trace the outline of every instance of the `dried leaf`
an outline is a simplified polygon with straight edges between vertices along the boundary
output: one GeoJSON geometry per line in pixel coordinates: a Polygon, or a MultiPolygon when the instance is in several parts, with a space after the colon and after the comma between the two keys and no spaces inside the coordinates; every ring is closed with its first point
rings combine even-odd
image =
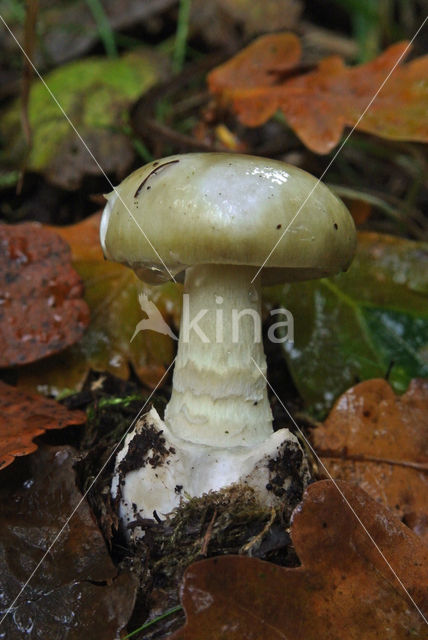
{"type": "Polygon", "coordinates": [[[57,358],[51,358],[22,372],[20,376],[20,385],[57,395],[63,389],[80,389],[90,369],[109,372],[123,379],[128,379],[132,367],[143,383],[153,387],[159,382],[173,358],[175,347],[174,341],[168,336],[150,331],[142,331],[130,342],[138,323],[144,317],[137,296],[142,292],[147,294],[167,320],[178,319],[174,312],[180,305],[181,292],[174,283],[152,288],[142,283],[129,268],[104,260],[99,241],[99,230],[100,214],[96,214],[82,222],[68,227],[54,228],[70,244],[74,266],[82,278],[85,288],[85,299],[91,311],[91,323],[82,340],[57,358]]]}
{"type": "Polygon", "coordinates": [[[314,71],[293,78],[289,73],[284,75],[284,69],[298,71],[299,57],[287,48],[292,37],[290,33],[262,36],[233,58],[209,74],[208,81],[210,91],[232,107],[242,123],[251,127],[259,126],[268,120],[278,109],[282,111],[289,125],[301,139],[308,148],[318,153],[327,153],[339,143],[345,127],[357,126],[360,130],[388,139],[428,142],[428,86],[426,79],[428,72],[428,56],[421,57],[395,69],[360,122],[359,119],[398,61],[403,58],[408,46],[407,42],[397,43],[390,47],[376,59],[360,66],[346,67],[342,59],[336,55],[322,60],[314,71]],[[262,57],[256,74],[261,81],[256,83],[251,78],[250,70],[254,68],[259,52],[264,50],[270,53],[262,57]]]}
{"type": "Polygon", "coordinates": [[[3,473],[8,480],[0,492],[0,556],[3,560],[0,575],[0,620],[35,569],[35,574],[1,626],[2,637],[17,640],[28,638],[75,640],[86,638],[93,640],[116,640],[132,613],[137,586],[135,578],[126,571],[119,575],[107,551],[105,543],[88,505],[77,488],[73,466],[76,461],[75,452],[69,447],[54,448],[42,447],[28,461],[28,467],[15,465],[3,473]],[[37,570],[37,566],[50,546],[52,547],[37,570]]]}
{"type": "Polygon", "coordinates": [[[375,233],[360,233],[356,256],[348,272],[331,278],[273,288],[265,291],[265,298],[289,310],[294,317],[294,342],[288,341],[282,343],[288,366],[299,391],[312,413],[325,414],[338,395],[359,381],[387,376],[394,389],[399,392],[404,392],[412,378],[428,376],[428,244],[375,233]]]}
{"type": "Polygon", "coordinates": [[[376,500],[388,507],[428,542],[428,381],[414,380],[405,395],[397,396],[385,380],[370,380],[351,388],[339,398],[326,421],[313,431],[313,443],[327,468],[334,478],[348,481],[357,484],[376,500]]]}
{"type": "MultiPolygon", "coordinates": [[[[255,559],[240,556],[218,557],[196,563],[187,570],[182,589],[182,601],[186,611],[187,622],[184,628],[171,636],[171,640],[199,640],[204,637],[213,640],[260,640],[318,640],[325,637],[329,640],[360,639],[368,640],[413,638],[423,640],[426,636],[426,623],[406,594],[391,570],[331,481],[322,481],[311,485],[306,491],[302,505],[293,513],[292,540],[303,566],[296,569],[288,569],[255,559]]],[[[363,491],[341,481],[340,488],[417,605],[426,614],[428,610],[428,550],[416,535],[363,491]]]]}
{"type": "Polygon", "coordinates": [[[84,423],[87,415],[80,411],[71,411],[53,400],[32,394],[25,393],[0,381],[0,469],[10,465],[16,456],[28,455],[37,449],[37,445],[32,440],[50,429],[61,429],[71,425],[76,425],[84,423]]]}
{"type": "Polygon", "coordinates": [[[0,367],[20,365],[40,359],[63,350],[80,339],[89,321],[88,307],[82,298],[83,288],[81,280],[72,267],[70,251],[66,243],[53,231],[32,223],[25,223],[18,225],[0,225],[0,367]]]}

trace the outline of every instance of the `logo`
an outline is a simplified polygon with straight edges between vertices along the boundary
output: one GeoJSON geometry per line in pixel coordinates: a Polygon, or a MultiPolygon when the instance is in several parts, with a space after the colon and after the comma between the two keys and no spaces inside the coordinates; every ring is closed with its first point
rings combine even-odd
{"type": "Polygon", "coordinates": [[[140,331],[151,330],[155,332],[170,336],[173,340],[178,340],[178,338],[171,329],[169,325],[165,321],[161,313],[153,302],[150,301],[145,293],[140,293],[138,298],[141,309],[147,314],[147,318],[140,321],[137,325],[131,340],[131,343],[140,331]]]}
{"type": "MultiPolygon", "coordinates": [[[[224,320],[223,309],[199,309],[197,315],[191,319],[190,314],[189,294],[184,293],[183,298],[183,310],[180,329],[181,341],[186,343],[190,342],[190,335],[192,331],[197,335],[202,342],[207,343],[213,342],[198,324],[208,314],[214,314],[215,338],[216,343],[224,343],[224,332],[223,328],[224,320]]],[[[141,293],[138,297],[140,307],[147,317],[138,323],[131,339],[131,343],[139,332],[150,330],[166,335],[177,341],[178,337],[166,322],[161,313],[154,303],[150,301],[145,293],[141,293]]],[[[278,308],[270,311],[270,317],[277,316],[281,319],[269,326],[267,336],[272,343],[294,342],[294,318],[290,311],[284,308],[278,308]]],[[[226,340],[236,345],[240,340],[240,331],[243,318],[248,318],[252,319],[254,331],[254,343],[260,343],[262,321],[260,316],[254,308],[247,309],[231,309],[231,320],[228,324],[231,329],[231,340],[226,340]]],[[[224,301],[218,296],[215,303],[220,304],[224,301]]]]}

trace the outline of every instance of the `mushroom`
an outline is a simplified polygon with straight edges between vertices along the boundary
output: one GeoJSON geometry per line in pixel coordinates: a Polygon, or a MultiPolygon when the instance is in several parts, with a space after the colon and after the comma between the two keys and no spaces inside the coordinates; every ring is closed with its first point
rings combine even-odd
{"type": "MultiPolygon", "coordinates": [[[[179,505],[182,496],[198,496],[240,483],[253,489],[258,499],[271,506],[285,500],[290,481],[287,460],[293,454],[303,485],[308,481],[308,466],[296,437],[286,428],[274,432],[266,385],[266,363],[261,336],[261,283],[291,282],[327,276],[348,268],[355,249],[355,229],[351,216],[341,201],[323,184],[304,171],[281,162],[253,156],[221,153],[175,155],[146,165],[129,176],[108,196],[99,231],[105,257],[129,265],[144,282],[159,283],[184,273],[183,309],[171,398],[165,410],[164,422],[153,408],[127,436],[117,459],[112,493],[119,501],[122,520],[126,523],[139,517],[162,517],[179,505]]],[[[138,537],[143,531],[137,526],[131,535],[138,537]]]]}

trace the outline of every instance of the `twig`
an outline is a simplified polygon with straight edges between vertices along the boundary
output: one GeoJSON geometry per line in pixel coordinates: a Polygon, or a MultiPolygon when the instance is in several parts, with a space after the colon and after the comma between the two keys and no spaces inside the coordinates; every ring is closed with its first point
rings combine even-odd
{"type": "Polygon", "coordinates": [[[269,520],[261,532],[254,537],[240,549],[239,554],[247,554],[251,556],[251,552],[254,547],[259,545],[264,536],[267,534],[273,523],[276,517],[276,512],[274,508],[275,507],[271,507],[271,516],[269,520]]]}
{"type": "Polygon", "coordinates": [[[210,539],[211,539],[213,527],[217,513],[217,509],[215,509],[212,517],[205,534],[203,540],[200,553],[201,555],[206,556],[210,539]]]}

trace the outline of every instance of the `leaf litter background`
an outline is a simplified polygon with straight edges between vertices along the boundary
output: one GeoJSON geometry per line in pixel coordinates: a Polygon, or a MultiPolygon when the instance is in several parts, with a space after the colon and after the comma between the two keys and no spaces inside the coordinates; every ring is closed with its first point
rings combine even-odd
{"type": "MultiPolygon", "coordinates": [[[[426,188],[426,148],[402,141],[427,141],[426,59],[420,49],[410,62],[404,64],[333,166],[328,177],[362,226],[357,257],[349,272],[328,280],[265,290],[266,307],[287,306],[296,318],[296,341],[274,355],[280,394],[298,413],[323,461],[341,486],[420,607],[426,612],[426,547],[418,541],[427,536],[427,384],[427,351],[428,340],[426,188]],[[293,383],[286,387],[285,362],[293,383]]],[[[188,33],[193,47],[221,48],[225,60],[259,34],[264,36],[207,76],[211,102],[205,91],[205,72],[188,73],[195,86],[184,95],[149,91],[156,81],[186,88],[186,67],[193,53],[190,47],[183,74],[171,81],[170,68],[180,66],[170,43],[148,47],[145,40],[163,39],[167,22],[177,24],[176,1],[137,2],[102,3],[111,31],[100,29],[88,2],[72,2],[58,11],[41,1],[34,55],[47,80],[114,182],[150,157],[194,149],[239,150],[281,157],[319,175],[326,165],[318,155],[333,149],[402,51],[406,40],[419,25],[413,1],[402,15],[393,45],[384,18],[348,9],[355,38],[345,36],[332,11],[318,25],[307,21],[306,9],[298,0],[258,2],[220,0],[192,3],[188,33]],[[147,89],[142,113],[131,104],[147,89]],[[297,32],[265,36],[266,32],[292,28],[297,32]],[[87,51],[97,56],[74,60],[87,51]],[[158,126],[151,135],[153,116],[158,126]],[[362,66],[349,68],[358,58],[362,66]]],[[[170,338],[149,332],[128,343],[142,314],[136,295],[144,290],[176,331],[180,312],[180,287],[146,287],[123,267],[104,262],[98,243],[99,207],[105,183],[37,81],[33,82],[27,111],[34,139],[29,150],[20,130],[20,100],[9,100],[1,117],[0,187],[7,195],[0,206],[1,218],[10,223],[36,219],[47,223],[53,247],[69,243],[78,292],[81,278],[91,321],[86,332],[71,317],[62,343],[25,322],[23,311],[16,312],[18,332],[32,330],[39,347],[5,341],[2,349],[4,381],[60,398],[72,391],[66,406],[1,385],[0,405],[6,408],[1,426],[0,455],[9,465],[2,472],[0,508],[2,566],[1,611],[5,611],[123,432],[147,391],[155,386],[172,360],[175,346],[170,338]],[[17,183],[22,166],[28,170],[21,197],[6,189],[17,183]],[[41,437],[42,430],[70,426],[41,437]],[[33,363],[16,367],[16,356],[33,363]],[[82,428],[82,411],[87,408],[88,424],[82,428]]],[[[243,557],[219,557],[194,564],[186,573],[182,592],[188,622],[175,637],[285,637],[344,637],[383,637],[387,627],[391,638],[424,637],[423,622],[329,482],[313,483],[293,517],[292,536],[302,567],[285,568],[243,557]]],[[[98,483],[84,502],[3,629],[0,637],[117,637],[167,609],[174,602],[158,588],[145,601],[138,583],[144,573],[124,562],[123,541],[114,536],[115,516],[102,496],[104,486],[98,483]]],[[[7,40],[8,59],[1,67],[1,97],[17,95],[17,48],[7,40]]],[[[18,35],[23,32],[23,10],[9,3],[6,16],[18,35]]],[[[21,244],[15,242],[17,277],[31,282],[33,273],[19,257],[21,244]]],[[[19,305],[19,290],[4,279],[0,282],[1,297],[19,305]]],[[[173,621],[134,637],[163,637],[181,621],[173,621]]],[[[43,310],[49,298],[42,287],[32,286],[31,300],[43,310]]],[[[323,477],[323,468],[314,466],[314,480],[323,477]]]]}
{"type": "Polygon", "coordinates": [[[38,447],[32,440],[49,429],[58,429],[77,424],[83,424],[86,420],[86,414],[81,411],[70,411],[55,401],[36,394],[29,394],[0,381],[0,470],[12,463],[16,455],[27,455],[33,452],[38,447]]]}

